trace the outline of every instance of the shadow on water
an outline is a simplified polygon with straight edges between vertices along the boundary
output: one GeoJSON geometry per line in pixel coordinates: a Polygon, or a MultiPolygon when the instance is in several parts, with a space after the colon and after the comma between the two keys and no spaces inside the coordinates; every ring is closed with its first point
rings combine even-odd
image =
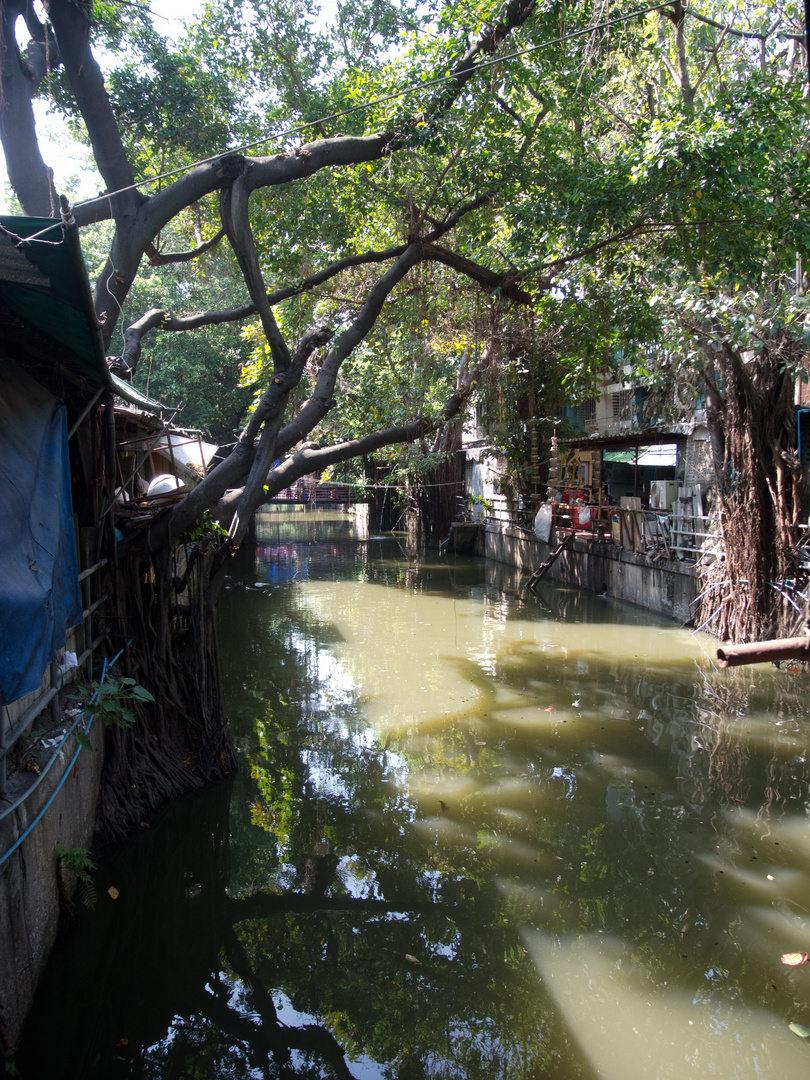
{"type": "Polygon", "coordinates": [[[800,1075],[808,1050],[786,1025],[810,1022],[805,969],[781,966],[780,953],[804,949],[809,923],[808,716],[802,675],[765,669],[718,672],[700,642],[668,624],[606,599],[544,585],[539,600],[521,593],[518,574],[474,559],[414,561],[394,539],[356,536],[347,518],[310,515],[260,519],[255,553],[234,575],[222,607],[222,634],[230,716],[243,765],[231,789],[223,785],[176,806],[98,869],[99,904],[60,942],[40,992],[19,1061],[23,1077],[338,1077],[447,1080],[716,1077],[800,1075]]]}

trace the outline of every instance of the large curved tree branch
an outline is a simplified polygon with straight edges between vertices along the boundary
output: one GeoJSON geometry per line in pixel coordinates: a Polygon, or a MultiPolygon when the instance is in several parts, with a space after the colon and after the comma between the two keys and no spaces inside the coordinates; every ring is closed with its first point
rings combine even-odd
{"type": "Polygon", "coordinates": [[[497,273],[450,250],[433,244],[424,244],[423,249],[425,259],[441,263],[477,282],[483,290],[491,294],[498,292],[515,304],[529,304],[533,301],[531,294],[520,288],[517,283],[518,273],[497,273]]]}
{"type": "MultiPolygon", "coordinates": [[[[274,375],[232,453],[177,505],[153,522],[145,538],[145,545],[151,549],[160,548],[177,537],[221,498],[225,491],[240,484],[251,471],[257,453],[256,440],[262,437],[261,450],[268,464],[305,438],[333,406],[332,395],[341,364],[371,330],[387,298],[398,283],[422,257],[420,245],[412,243],[395,263],[378,279],[356,317],[331,348],[321,367],[314,393],[293,421],[279,430],[279,422],[289,394],[300,378],[304,365],[293,364],[282,374],[274,375]]],[[[244,517],[249,516],[245,510],[239,512],[244,517]]]]}
{"type": "MultiPolygon", "coordinates": [[[[125,330],[121,365],[125,371],[134,371],[140,358],[143,340],[150,331],[158,329],[168,332],[184,332],[204,327],[242,320],[258,313],[255,304],[251,303],[229,309],[196,313],[184,316],[174,316],[161,309],[151,309],[125,330]]],[[[404,244],[380,251],[369,251],[339,259],[293,285],[287,286],[267,294],[268,303],[271,307],[285,300],[308,291],[349,269],[394,260],[404,254],[409,245],[404,244]]],[[[424,240],[428,245],[451,230],[467,214],[484,205],[492,199],[494,193],[486,192],[460,206],[435,227],[424,240]]],[[[451,262],[449,255],[447,259],[440,260],[463,273],[462,265],[473,269],[472,277],[479,275],[481,284],[494,289],[503,285],[505,276],[498,277],[468,260],[458,258],[451,262]]],[[[521,298],[527,295],[517,290],[521,298]]]]}
{"type": "MultiPolygon", "coordinates": [[[[373,453],[386,446],[411,443],[443,427],[463,410],[474,385],[489,362],[486,352],[480,363],[471,369],[465,356],[459,369],[456,387],[450,395],[438,417],[431,419],[419,416],[409,424],[392,426],[356,439],[323,447],[307,443],[269,473],[263,477],[264,491],[262,501],[272,497],[305,475],[322,471],[330,466],[373,453]]],[[[235,489],[228,492],[216,505],[215,514],[222,523],[230,521],[243,497],[241,490],[235,489]]]]}
{"type": "MultiPolygon", "coordinates": [[[[297,149],[294,153],[248,159],[236,154],[222,154],[205,160],[148,198],[136,189],[98,66],[89,50],[89,25],[78,7],[69,0],[52,0],[51,9],[70,82],[89,132],[97,161],[109,193],[75,207],[75,218],[80,225],[114,216],[117,226],[111,256],[96,284],[96,311],[108,344],[144,252],[163,227],[185,208],[205,195],[228,188],[239,176],[246,192],[301,180],[324,169],[376,161],[402,147],[413,126],[424,121],[414,117],[394,132],[316,140],[297,149]]],[[[535,0],[510,0],[499,23],[486,28],[457,64],[423,115],[434,119],[449,108],[476,73],[481,57],[491,54],[505,37],[530,17],[535,0]]],[[[262,304],[257,296],[251,296],[261,314],[262,304]]]]}
{"type": "Polygon", "coordinates": [[[420,243],[411,243],[403,254],[375,283],[354,320],[334,343],[320,369],[312,395],[292,421],[283,428],[279,435],[276,450],[276,458],[288,452],[292,447],[304,440],[335,404],[333,395],[340,367],[353,350],[370,332],[386,300],[394,288],[417,263],[423,261],[424,257],[420,243]]]}
{"type": "MultiPolygon", "coordinates": [[[[236,550],[243,539],[252,515],[265,498],[264,487],[266,477],[275,456],[276,438],[283,419],[283,412],[289,396],[289,392],[283,397],[279,396],[277,406],[272,416],[266,414],[259,445],[230,530],[230,543],[232,550],[236,550]]],[[[284,375],[284,381],[292,388],[299,382],[305,366],[315,351],[327,343],[333,334],[329,328],[323,327],[303,337],[284,375]]],[[[282,381],[277,374],[272,380],[278,386],[282,381]]]]}
{"type": "MultiPolygon", "coordinates": [[[[290,393],[300,379],[307,360],[331,335],[324,327],[303,338],[289,367],[283,372],[274,374],[231,455],[215,469],[180,503],[153,522],[144,540],[149,549],[159,548],[172,541],[247,476],[247,485],[232,494],[226,501],[229,516],[235,514],[230,541],[235,547],[242,537],[246,522],[265,498],[271,462],[304,441],[335,403],[332,397],[341,365],[372,329],[390,293],[415,265],[429,257],[429,246],[413,241],[373,286],[355,319],[334,343],[321,366],[312,395],[292,421],[282,427],[283,415],[290,393]]],[[[365,438],[322,449],[308,446],[272,472],[271,495],[307,472],[372,451],[387,444],[412,441],[441,426],[461,411],[478,371],[469,372],[465,361],[459,380],[440,417],[432,422],[420,417],[410,424],[371,434],[365,438]]]]}
{"type": "MultiPolygon", "coordinates": [[[[251,303],[225,310],[202,312],[184,316],[173,316],[161,309],[152,309],[129,327],[124,334],[125,345],[122,357],[122,366],[129,371],[134,370],[140,357],[143,338],[152,330],[157,328],[169,332],[184,332],[207,326],[242,320],[258,313],[256,306],[251,303]]],[[[402,255],[407,248],[407,243],[379,252],[373,251],[347,257],[330,264],[321,270],[293,285],[279,289],[267,294],[268,303],[271,307],[285,300],[308,291],[344,271],[358,266],[390,261],[402,255]]]]}
{"type": "MultiPolygon", "coordinates": [[[[49,0],[48,13],[53,25],[69,84],[87,129],[97,167],[109,191],[114,192],[134,184],[134,178],[105,86],[103,75],[90,47],[90,23],[81,4],[66,0],[49,0]]],[[[123,212],[130,213],[143,196],[133,190],[119,195],[110,195],[113,213],[116,217],[123,212]]]]}
{"type": "Polygon", "coordinates": [[[271,309],[249,219],[249,202],[250,190],[245,181],[245,173],[222,192],[220,203],[223,226],[233,249],[247,285],[251,300],[258,312],[266,339],[270,347],[274,366],[277,372],[281,373],[287,370],[292,362],[288,347],[281,334],[271,309]]]}

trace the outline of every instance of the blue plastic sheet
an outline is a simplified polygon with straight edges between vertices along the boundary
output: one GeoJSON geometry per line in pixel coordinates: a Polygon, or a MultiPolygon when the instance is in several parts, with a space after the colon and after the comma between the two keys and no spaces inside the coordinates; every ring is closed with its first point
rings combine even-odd
{"type": "Polygon", "coordinates": [[[65,407],[16,365],[0,360],[0,705],[9,703],[39,688],[44,671],[65,643],[66,630],[81,621],[81,601],[73,521],[65,407]]]}

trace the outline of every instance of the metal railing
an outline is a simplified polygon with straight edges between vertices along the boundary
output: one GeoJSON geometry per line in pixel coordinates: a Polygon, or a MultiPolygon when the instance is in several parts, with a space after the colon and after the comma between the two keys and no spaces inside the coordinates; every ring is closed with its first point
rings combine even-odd
{"type": "MultiPolygon", "coordinates": [[[[718,557],[723,551],[718,515],[676,514],[662,510],[634,509],[605,504],[585,503],[568,504],[561,502],[554,504],[554,528],[561,530],[571,530],[578,536],[623,547],[640,553],[655,554],[666,559],[697,562],[704,558],[718,557]],[[623,519],[631,524],[625,530],[626,544],[614,534],[613,524],[623,519]]],[[[483,516],[484,521],[496,524],[505,524],[533,532],[535,509],[507,508],[504,500],[502,505],[497,501],[483,516]]]]}
{"type": "Polygon", "coordinates": [[[299,480],[294,484],[278,492],[270,501],[311,503],[324,502],[338,502],[343,503],[367,501],[367,496],[361,486],[357,485],[335,483],[331,484],[321,484],[313,481],[299,480]]]}
{"type": "MultiPolygon", "coordinates": [[[[92,678],[94,653],[109,632],[108,626],[94,637],[94,615],[110,596],[106,593],[92,599],[91,577],[109,563],[109,558],[104,558],[78,575],[82,595],[83,608],[81,620],[83,651],[70,666],[53,662],[49,666],[49,684],[20,715],[11,720],[10,706],[0,706],[0,802],[7,797],[9,756],[19,741],[29,730],[37,718],[50,706],[52,721],[55,727],[59,724],[60,714],[58,695],[84,667],[92,678]]],[[[26,793],[25,798],[37,786],[35,781],[26,793]]]]}

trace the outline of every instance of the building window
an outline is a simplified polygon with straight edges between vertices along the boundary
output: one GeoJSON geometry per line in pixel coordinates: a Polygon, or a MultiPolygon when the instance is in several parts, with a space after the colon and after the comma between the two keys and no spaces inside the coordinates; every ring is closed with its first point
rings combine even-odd
{"type": "Polygon", "coordinates": [[[569,407],[569,417],[574,424],[581,427],[590,422],[594,421],[596,417],[596,403],[593,399],[578,405],[569,407]]]}
{"type": "Polygon", "coordinates": [[[612,414],[614,419],[626,417],[629,411],[631,396],[631,389],[626,389],[612,394],[612,414]]]}

